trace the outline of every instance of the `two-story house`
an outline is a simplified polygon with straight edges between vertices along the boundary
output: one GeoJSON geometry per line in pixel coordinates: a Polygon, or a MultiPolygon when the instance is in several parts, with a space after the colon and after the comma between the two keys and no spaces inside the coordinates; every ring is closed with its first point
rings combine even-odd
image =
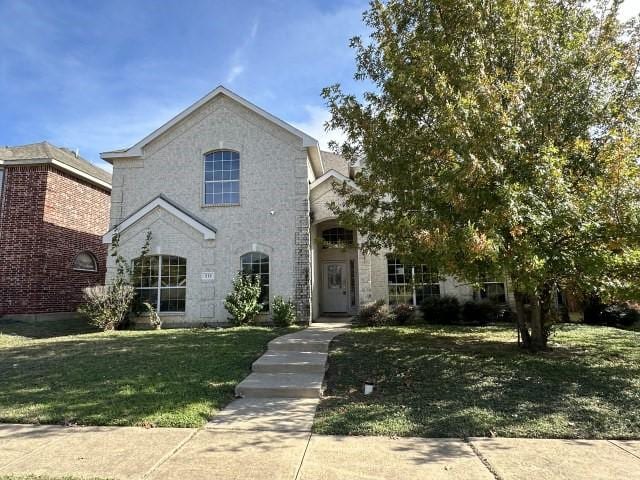
{"type": "Polygon", "coordinates": [[[0,148],[0,318],[28,316],[43,318],[61,316],[66,317],[74,313],[81,300],[83,287],[104,283],[106,263],[106,249],[101,237],[108,230],[111,181],[111,175],[71,151],[43,142],[29,145],[0,148]]]}
{"type": "MultiPolygon", "coordinates": [[[[471,286],[459,284],[452,278],[443,279],[424,265],[402,265],[397,258],[387,255],[363,255],[358,248],[358,234],[339,226],[327,204],[337,199],[332,187],[335,181],[353,185],[353,170],[342,157],[321,150],[315,139],[220,86],[130,148],[103,153],[100,157],[113,164],[113,187],[111,201],[111,229],[103,238],[107,244],[118,231],[122,255],[134,258],[138,256],[148,230],[152,232],[151,255],[146,258],[136,285],[140,294],[154,304],[167,325],[188,325],[226,323],[228,315],[222,304],[238,271],[261,275],[265,312],[276,294],[295,302],[299,320],[310,321],[323,315],[355,313],[361,305],[381,298],[393,303],[418,303],[426,296],[447,294],[470,300],[474,293],[471,286]]],[[[503,282],[488,282],[484,291],[502,302],[509,295],[503,282]]],[[[114,265],[108,264],[110,277],[114,265]]]]}

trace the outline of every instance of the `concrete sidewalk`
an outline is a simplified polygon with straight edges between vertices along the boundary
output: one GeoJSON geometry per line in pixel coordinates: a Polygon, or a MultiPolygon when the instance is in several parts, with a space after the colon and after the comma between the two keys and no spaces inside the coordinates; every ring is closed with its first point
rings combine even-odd
{"type": "Polygon", "coordinates": [[[0,476],[10,474],[28,474],[119,479],[268,479],[279,480],[389,479],[476,479],[480,480],[553,479],[583,479],[604,480],[640,478],[640,441],[501,439],[474,438],[469,440],[445,439],[323,436],[301,431],[251,429],[225,429],[218,427],[199,429],[149,429],[130,427],[70,427],[18,425],[0,424],[0,476]]]}

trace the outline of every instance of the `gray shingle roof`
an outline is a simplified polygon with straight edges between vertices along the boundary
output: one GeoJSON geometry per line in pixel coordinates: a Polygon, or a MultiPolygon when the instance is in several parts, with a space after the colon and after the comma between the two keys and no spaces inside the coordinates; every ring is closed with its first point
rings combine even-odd
{"type": "Polygon", "coordinates": [[[68,166],[78,170],[99,180],[106,183],[111,184],[112,179],[111,174],[96,166],[84,158],[77,156],[69,149],[57,147],[45,141],[40,143],[18,146],[14,146],[0,147],[0,159],[8,162],[15,161],[34,160],[32,161],[40,160],[44,161],[55,160],[68,166]]]}
{"type": "Polygon", "coordinates": [[[345,158],[339,155],[326,151],[321,151],[322,161],[324,165],[325,172],[332,169],[348,177],[349,175],[349,164],[345,158]]]}

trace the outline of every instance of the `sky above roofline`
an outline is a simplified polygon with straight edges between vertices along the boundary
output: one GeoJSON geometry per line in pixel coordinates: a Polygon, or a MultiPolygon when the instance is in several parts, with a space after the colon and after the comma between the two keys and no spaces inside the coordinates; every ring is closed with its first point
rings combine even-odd
{"type": "MultiPolygon", "coordinates": [[[[0,0],[0,87],[0,145],[18,145],[47,141],[79,152],[83,157],[110,171],[110,166],[99,158],[99,152],[130,147],[220,84],[317,139],[324,149],[330,139],[341,140],[338,132],[324,132],[324,122],[330,117],[320,94],[323,87],[339,82],[350,93],[361,94],[365,85],[354,80],[354,53],[347,44],[353,35],[368,35],[361,17],[367,6],[367,0],[225,1],[213,0],[105,0],[100,2],[80,0],[0,0]]],[[[640,0],[628,0],[622,9],[624,18],[640,12],[640,0]]]]}

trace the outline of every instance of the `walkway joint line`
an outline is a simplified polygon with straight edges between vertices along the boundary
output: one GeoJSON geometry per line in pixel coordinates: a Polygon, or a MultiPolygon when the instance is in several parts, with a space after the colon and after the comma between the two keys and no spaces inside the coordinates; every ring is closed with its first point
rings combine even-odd
{"type": "MultiPolygon", "coordinates": [[[[8,467],[26,458],[58,441],[62,440],[62,436],[69,434],[69,430],[73,427],[63,427],[63,435],[57,438],[55,438],[19,457],[3,465],[0,465],[0,473],[8,467]]],[[[34,425],[37,426],[42,426],[40,425],[34,425]]]]}
{"type": "Polygon", "coordinates": [[[640,456],[639,456],[633,452],[626,449],[624,446],[610,440],[607,440],[608,443],[617,447],[622,450],[631,455],[637,459],[640,460],[640,456]]]}
{"type": "Polygon", "coordinates": [[[147,478],[156,470],[163,464],[172,457],[188,442],[200,431],[205,428],[197,428],[189,435],[184,439],[175,447],[164,456],[155,463],[148,471],[143,474],[141,478],[143,479],[147,478]]]}
{"type": "Polygon", "coordinates": [[[464,442],[466,442],[469,446],[473,452],[482,463],[487,470],[491,473],[496,480],[505,480],[499,475],[495,469],[495,467],[491,464],[487,458],[480,454],[479,450],[477,448],[471,441],[468,437],[464,437],[464,442]]]}
{"type": "Polygon", "coordinates": [[[309,436],[299,464],[296,473],[294,480],[298,480],[307,452],[311,439],[313,435],[312,433],[309,433],[309,436]]]}

